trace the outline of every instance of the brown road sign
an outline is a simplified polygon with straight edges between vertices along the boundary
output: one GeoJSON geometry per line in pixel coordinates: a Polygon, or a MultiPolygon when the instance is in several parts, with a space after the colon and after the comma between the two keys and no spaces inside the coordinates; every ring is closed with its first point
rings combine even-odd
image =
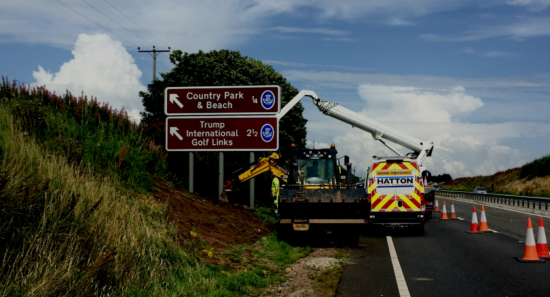
{"type": "Polygon", "coordinates": [[[247,114],[276,114],[280,111],[281,99],[280,86],[217,86],[215,87],[169,87],[165,89],[165,112],[167,116],[176,115],[214,115],[247,114]]]}
{"type": "Polygon", "coordinates": [[[166,147],[167,151],[275,151],[279,149],[278,128],[278,119],[273,116],[269,117],[251,116],[244,116],[240,117],[168,117],[166,120],[166,147]]]}

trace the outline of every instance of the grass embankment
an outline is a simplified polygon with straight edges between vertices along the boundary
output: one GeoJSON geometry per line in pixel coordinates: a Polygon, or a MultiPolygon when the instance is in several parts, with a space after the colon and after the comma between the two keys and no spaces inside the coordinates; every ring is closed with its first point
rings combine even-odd
{"type": "Polygon", "coordinates": [[[293,248],[271,237],[266,237],[249,250],[253,259],[257,259],[256,265],[245,271],[237,271],[229,267],[209,264],[203,251],[208,249],[214,254],[218,253],[199,240],[178,243],[178,231],[167,220],[167,204],[158,202],[150,193],[152,176],[165,176],[163,153],[141,134],[138,126],[133,126],[123,113],[117,113],[94,102],[68,96],[61,98],[42,90],[31,90],[3,82],[0,94],[0,296],[92,295],[165,296],[237,296],[250,293],[282,278],[281,269],[296,259],[309,253],[309,248],[293,248]]]}
{"type": "Polygon", "coordinates": [[[452,181],[441,184],[443,190],[467,191],[471,191],[476,187],[484,187],[490,193],[531,196],[544,197],[550,197],[550,155],[546,156],[526,164],[520,168],[515,168],[502,172],[498,172],[493,175],[487,176],[480,176],[463,178],[459,178],[452,181]]]}

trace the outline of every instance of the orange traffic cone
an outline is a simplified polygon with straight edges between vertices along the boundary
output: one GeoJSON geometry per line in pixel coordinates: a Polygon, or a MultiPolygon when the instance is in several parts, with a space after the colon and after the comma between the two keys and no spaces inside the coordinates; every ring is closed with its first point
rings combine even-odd
{"type": "Polygon", "coordinates": [[[451,208],[450,219],[457,219],[457,218],[454,207],[454,201],[451,201],[451,208]]]}
{"type": "Polygon", "coordinates": [[[443,208],[441,215],[441,220],[448,220],[449,218],[448,219],[446,208],[445,201],[443,201],[443,203],[442,210],[443,208]]]}
{"type": "Polygon", "coordinates": [[[480,230],[479,232],[479,227],[478,223],[476,209],[474,205],[473,207],[472,218],[471,227],[470,231],[467,231],[467,233],[474,234],[481,234],[480,230]]]}
{"type": "Polygon", "coordinates": [[[434,210],[432,211],[437,212],[439,212],[440,211],[438,203],[438,199],[436,198],[435,198],[435,203],[434,210]]]}
{"type": "Polygon", "coordinates": [[[550,255],[548,247],[544,228],[543,223],[542,217],[539,217],[539,224],[537,241],[537,249],[538,257],[541,258],[546,259],[550,259],[550,255]]]}
{"type": "Polygon", "coordinates": [[[489,231],[487,222],[485,212],[484,205],[482,205],[481,215],[480,220],[479,231],[484,232],[492,232],[490,231],[489,231]]]}
{"type": "Polygon", "coordinates": [[[544,263],[546,261],[544,260],[543,260],[538,257],[536,245],[533,231],[532,226],[531,220],[532,219],[528,218],[527,229],[525,244],[525,249],[523,258],[517,258],[518,261],[523,262],[540,262],[544,263]]]}

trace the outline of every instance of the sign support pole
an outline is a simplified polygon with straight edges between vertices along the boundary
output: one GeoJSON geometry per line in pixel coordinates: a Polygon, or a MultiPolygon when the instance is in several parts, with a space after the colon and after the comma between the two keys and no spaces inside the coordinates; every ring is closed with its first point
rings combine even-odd
{"type": "Polygon", "coordinates": [[[219,176],[218,189],[219,189],[218,193],[218,197],[221,196],[222,192],[223,192],[224,174],[224,154],[223,152],[219,152],[219,176]]]}
{"type": "Polygon", "coordinates": [[[194,154],[193,152],[189,152],[189,191],[190,193],[194,193],[194,154]]]}
{"type": "MultiPolygon", "coordinates": [[[[253,178],[249,180],[250,186],[250,209],[254,209],[254,202],[255,182],[255,178],[253,178]]],[[[250,163],[253,163],[255,160],[254,152],[250,152],[250,163]]]]}

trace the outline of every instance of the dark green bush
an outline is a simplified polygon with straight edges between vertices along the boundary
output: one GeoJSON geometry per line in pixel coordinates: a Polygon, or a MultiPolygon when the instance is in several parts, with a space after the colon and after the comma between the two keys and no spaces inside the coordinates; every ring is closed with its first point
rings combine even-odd
{"type": "Polygon", "coordinates": [[[531,179],[537,177],[542,177],[550,175],[550,154],[535,160],[522,166],[520,174],[521,178],[527,178],[531,179]]]}

